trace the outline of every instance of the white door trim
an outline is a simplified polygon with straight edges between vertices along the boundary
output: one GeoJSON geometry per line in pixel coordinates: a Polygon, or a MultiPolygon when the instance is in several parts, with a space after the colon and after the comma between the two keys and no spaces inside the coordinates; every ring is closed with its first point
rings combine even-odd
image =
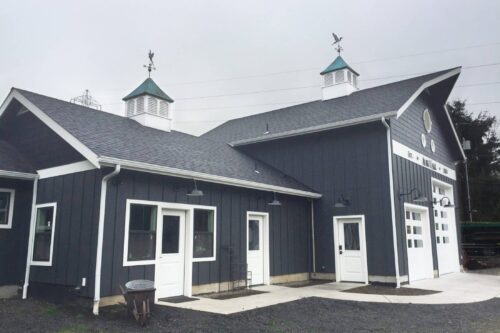
{"type": "Polygon", "coordinates": [[[248,253],[248,223],[251,216],[258,216],[263,218],[263,233],[264,267],[264,285],[270,285],[270,262],[269,255],[270,257],[269,248],[269,213],[265,212],[247,211],[246,218],[245,226],[246,232],[246,238],[245,248],[248,253]]]}
{"type": "Polygon", "coordinates": [[[338,216],[333,216],[333,233],[334,243],[335,265],[335,279],[337,283],[342,281],[340,266],[339,242],[338,236],[338,228],[339,220],[350,219],[360,219],[360,247],[363,258],[364,266],[365,280],[365,284],[368,284],[368,278],[367,255],[366,243],[365,224],[365,215],[343,215],[338,216]]]}
{"type": "MultiPolygon", "coordinates": [[[[454,242],[453,246],[457,261],[454,271],[460,271],[460,259],[458,241],[458,234],[457,230],[458,228],[455,207],[449,210],[451,214],[450,218],[452,222],[452,229],[453,227],[452,233],[454,237],[454,242]]],[[[433,177],[431,177],[431,186],[437,185],[445,188],[450,191],[450,194],[446,196],[450,199],[453,204],[456,204],[455,197],[454,188],[453,184],[448,183],[433,177]]],[[[442,274],[439,269],[439,251],[437,246],[436,239],[434,239],[433,243],[436,248],[437,262],[439,276],[443,275],[442,274]]],[[[432,199],[432,204],[433,208],[432,213],[434,217],[434,204],[432,199]]],[[[435,224],[437,222],[434,220],[435,224]]],[[[435,228],[435,225],[432,226],[435,228]]]]}
{"type": "MultiPolygon", "coordinates": [[[[162,218],[162,210],[178,210],[186,212],[186,224],[185,247],[185,264],[184,287],[184,295],[190,297],[192,296],[192,277],[193,255],[193,236],[194,214],[194,209],[209,209],[214,210],[214,225],[217,225],[217,206],[211,206],[173,203],[157,201],[132,199],[126,199],[126,206],[125,227],[124,238],[123,266],[152,265],[156,265],[156,257],[154,260],[130,262],[127,261],[128,243],[129,208],[131,204],[138,204],[153,205],[158,207],[157,212],[157,224],[162,218]]],[[[216,252],[215,243],[214,245],[214,256],[216,252]]],[[[213,232],[217,232],[215,228],[213,232]]]]}
{"type": "MultiPolygon", "coordinates": [[[[432,250],[433,246],[431,232],[431,228],[432,228],[429,209],[427,206],[423,206],[405,202],[403,206],[403,211],[405,215],[407,208],[426,214],[426,221],[422,221],[422,226],[427,229],[422,231],[426,233],[426,236],[424,240],[424,244],[429,244],[429,246],[425,248],[427,253],[426,254],[430,259],[429,271],[426,272],[428,279],[433,278],[434,262],[432,250]]],[[[413,281],[409,271],[411,270],[409,268],[410,264],[408,258],[408,254],[406,228],[406,222],[404,221],[404,229],[405,235],[404,242],[406,250],[406,259],[408,279],[409,283],[413,281]]],[[[404,220],[407,218],[404,215],[404,220]]]]}

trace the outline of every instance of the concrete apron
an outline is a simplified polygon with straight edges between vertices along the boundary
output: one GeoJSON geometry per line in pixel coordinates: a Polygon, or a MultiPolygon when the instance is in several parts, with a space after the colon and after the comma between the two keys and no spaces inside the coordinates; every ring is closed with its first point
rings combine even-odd
{"type": "Polygon", "coordinates": [[[363,302],[398,303],[431,304],[452,304],[469,303],[483,301],[496,297],[500,297],[500,276],[496,276],[466,273],[456,273],[443,276],[440,278],[418,281],[404,287],[442,291],[436,294],[421,296],[398,296],[345,293],[341,291],[361,286],[363,284],[345,283],[331,283],[298,288],[294,288],[275,285],[254,287],[253,289],[268,292],[266,293],[223,300],[213,299],[196,296],[199,300],[176,304],[163,302],[157,304],[168,306],[221,314],[230,314],[297,300],[303,298],[312,297],[363,302]]]}

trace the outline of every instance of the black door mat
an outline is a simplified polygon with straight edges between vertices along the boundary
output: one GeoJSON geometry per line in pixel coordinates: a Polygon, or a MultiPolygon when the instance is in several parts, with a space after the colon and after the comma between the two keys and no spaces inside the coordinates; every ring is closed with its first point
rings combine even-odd
{"type": "Polygon", "coordinates": [[[202,295],[205,297],[213,299],[223,300],[235,298],[248,296],[266,293],[268,293],[264,291],[260,291],[252,289],[238,289],[240,290],[235,290],[217,293],[208,294],[202,295]]]}
{"type": "Polygon", "coordinates": [[[342,292],[351,293],[372,294],[379,295],[414,296],[418,296],[435,294],[441,292],[439,291],[430,290],[411,288],[397,288],[389,286],[373,285],[358,287],[342,291],[342,292]]]}
{"type": "Polygon", "coordinates": [[[182,296],[177,296],[169,297],[158,299],[159,301],[171,303],[181,303],[188,302],[192,301],[199,300],[198,298],[194,298],[181,295],[182,296]]]}
{"type": "Polygon", "coordinates": [[[300,281],[284,283],[278,285],[282,286],[294,288],[298,288],[310,286],[325,284],[335,282],[332,280],[316,280],[312,279],[310,280],[300,281]]]}

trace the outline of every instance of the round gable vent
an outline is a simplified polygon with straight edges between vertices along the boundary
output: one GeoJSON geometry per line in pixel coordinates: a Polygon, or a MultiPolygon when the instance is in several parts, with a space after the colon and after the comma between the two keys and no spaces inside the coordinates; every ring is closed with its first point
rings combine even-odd
{"type": "Polygon", "coordinates": [[[423,113],[423,119],[425,130],[428,132],[426,133],[430,133],[432,128],[432,122],[430,114],[428,110],[429,109],[425,109],[423,113]]]}

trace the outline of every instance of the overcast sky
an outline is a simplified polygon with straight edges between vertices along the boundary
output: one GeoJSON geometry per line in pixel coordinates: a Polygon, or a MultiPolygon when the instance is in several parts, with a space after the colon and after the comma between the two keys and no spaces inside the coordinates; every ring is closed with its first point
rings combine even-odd
{"type": "MultiPolygon", "coordinates": [[[[465,66],[451,98],[466,98],[470,104],[500,102],[500,84],[484,84],[500,82],[500,65],[490,65],[500,62],[500,1],[421,0],[417,1],[296,1],[292,0],[258,1],[101,1],[2,1],[0,8],[0,99],[4,99],[12,86],[29,90],[66,100],[79,95],[87,88],[106,111],[123,114],[125,109],[121,98],[139,85],[148,75],[142,65],[147,63],[148,49],[154,50],[157,69],[152,76],[159,86],[176,101],[175,128],[194,134],[203,133],[226,120],[302,102],[320,99],[321,71],[336,57],[331,42],[331,31],[343,36],[344,59],[360,73],[360,87],[364,88],[401,79],[400,75],[425,73],[457,66],[465,66]]],[[[488,110],[500,118],[500,103],[469,105],[475,111],[488,110]]]]}

